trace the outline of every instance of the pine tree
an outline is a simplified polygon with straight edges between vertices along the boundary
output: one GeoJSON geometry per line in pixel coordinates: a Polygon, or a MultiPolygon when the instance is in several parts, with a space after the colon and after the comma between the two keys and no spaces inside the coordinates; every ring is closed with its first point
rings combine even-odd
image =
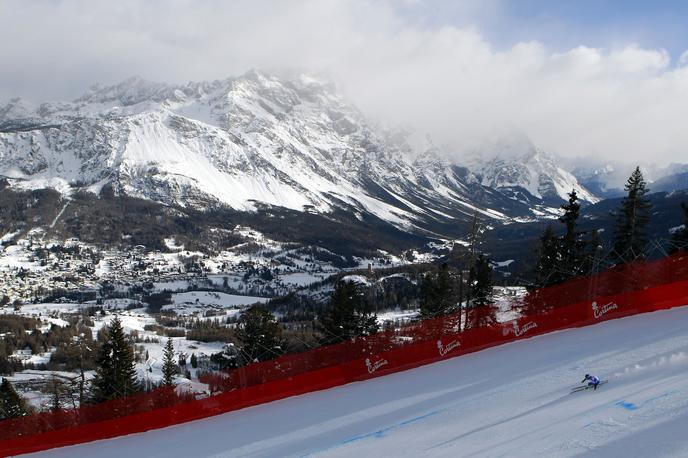
{"type": "Polygon", "coordinates": [[[65,394],[65,390],[64,383],[53,374],[50,380],[47,385],[49,391],[51,396],[50,405],[50,409],[55,412],[60,410],[62,407],[62,401],[65,394]]]}
{"type": "Polygon", "coordinates": [[[244,362],[247,363],[259,361],[263,361],[277,357],[282,353],[282,346],[281,328],[279,324],[272,313],[260,304],[256,304],[243,312],[236,325],[236,332],[237,338],[242,342],[241,353],[244,362]]]}
{"type": "Polygon", "coordinates": [[[558,283],[562,281],[561,268],[562,259],[560,242],[550,223],[540,237],[540,245],[538,251],[538,258],[535,269],[535,287],[546,287],[558,283]]]}
{"type": "Polygon", "coordinates": [[[19,394],[16,391],[8,379],[3,378],[2,383],[0,385],[0,420],[25,416],[31,413],[31,411],[25,399],[19,394]]]}
{"type": "Polygon", "coordinates": [[[492,304],[487,304],[480,306],[468,306],[466,310],[466,316],[465,329],[473,329],[483,327],[494,326],[498,324],[497,317],[497,308],[492,304]]]}
{"type": "Polygon", "coordinates": [[[469,276],[469,282],[472,288],[472,306],[481,306],[486,305],[492,302],[492,268],[490,265],[489,259],[482,254],[480,254],[476,260],[475,266],[471,268],[469,276]]]}
{"type": "Polygon", "coordinates": [[[321,330],[324,334],[323,341],[327,344],[342,342],[360,336],[369,335],[378,331],[377,317],[372,313],[366,305],[362,294],[356,283],[349,281],[340,281],[336,286],[328,307],[321,319],[321,330]]]}
{"type": "Polygon", "coordinates": [[[470,269],[469,280],[472,290],[472,299],[466,310],[466,327],[467,329],[493,325],[497,323],[496,316],[496,309],[492,303],[492,270],[489,259],[481,253],[476,259],[475,265],[470,269]]]}
{"type": "Polygon", "coordinates": [[[599,271],[599,267],[602,244],[598,230],[592,230],[590,233],[590,238],[585,245],[585,249],[583,254],[584,258],[582,264],[581,275],[593,275],[599,271]]]}
{"type": "Polygon", "coordinates": [[[420,305],[420,314],[423,319],[439,317],[450,313],[456,309],[458,300],[457,293],[448,265],[444,263],[437,274],[427,273],[423,278],[421,286],[422,299],[420,305]]]}
{"type": "Polygon", "coordinates": [[[124,332],[119,318],[115,317],[108,328],[104,341],[99,351],[96,361],[96,373],[92,383],[92,399],[95,403],[130,395],[140,390],[140,386],[137,376],[133,349],[124,332]]]}
{"type": "Polygon", "coordinates": [[[421,277],[420,284],[421,296],[420,309],[420,313],[423,318],[435,316],[435,304],[437,303],[436,296],[436,286],[434,276],[430,271],[421,277]]]}
{"type": "Polygon", "coordinates": [[[164,348],[163,353],[163,366],[162,370],[163,380],[163,385],[168,386],[172,386],[174,383],[174,376],[179,373],[179,368],[176,363],[173,342],[171,338],[169,338],[164,348]]]}
{"type": "Polygon", "coordinates": [[[679,229],[673,234],[672,239],[672,244],[670,252],[671,254],[684,250],[688,250],[688,203],[683,203],[681,206],[684,212],[684,216],[683,227],[679,229]]]}
{"type": "Polygon", "coordinates": [[[566,231],[561,241],[561,266],[563,273],[564,280],[581,275],[581,264],[583,255],[582,251],[584,246],[580,239],[580,233],[577,229],[577,221],[580,215],[580,206],[576,191],[572,190],[568,195],[569,197],[568,202],[560,207],[565,212],[559,219],[566,227],[566,231]]]}
{"type": "Polygon", "coordinates": [[[642,173],[637,166],[629,178],[625,187],[627,195],[623,200],[618,214],[614,236],[613,247],[615,256],[618,263],[625,263],[637,259],[642,259],[646,257],[646,247],[648,243],[647,227],[650,221],[651,204],[645,196],[648,192],[642,173]]]}

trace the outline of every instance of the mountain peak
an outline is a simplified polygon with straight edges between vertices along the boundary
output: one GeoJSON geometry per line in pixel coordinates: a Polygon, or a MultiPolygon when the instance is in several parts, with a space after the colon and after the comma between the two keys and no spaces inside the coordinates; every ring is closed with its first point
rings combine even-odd
{"type": "Polygon", "coordinates": [[[580,200],[595,204],[599,199],[579,182],[574,175],[560,167],[554,155],[534,145],[527,136],[512,136],[506,138],[494,140],[488,150],[493,152],[481,155],[475,154],[469,158],[469,167],[480,177],[483,185],[511,193],[518,199],[523,190],[536,197],[542,199],[550,205],[557,206],[560,201],[568,198],[567,194],[575,189],[580,200]]]}
{"type": "Polygon", "coordinates": [[[22,98],[11,98],[5,105],[0,105],[0,120],[23,119],[33,117],[36,111],[36,107],[30,102],[22,98]]]}
{"type": "Polygon", "coordinates": [[[134,105],[141,102],[153,100],[158,101],[171,86],[164,83],[153,82],[146,80],[139,76],[132,76],[119,83],[113,85],[102,87],[95,85],[91,87],[87,93],[75,100],[75,103],[101,103],[116,102],[124,106],[134,105]]]}

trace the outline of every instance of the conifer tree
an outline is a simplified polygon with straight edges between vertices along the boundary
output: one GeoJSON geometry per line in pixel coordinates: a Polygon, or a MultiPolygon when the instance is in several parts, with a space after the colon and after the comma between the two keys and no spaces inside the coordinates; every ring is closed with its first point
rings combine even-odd
{"type": "Polygon", "coordinates": [[[561,255],[560,242],[550,223],[540,237],[540,242],[538,250],[538,258],[535,269],[535,287],[541,287],[549,286],[558,283],[562,280],[561,269],[562,257],[561,255]]]}
{"type": "Polygon", "coordinates": [[[580,240],[580,233],[577,229],[577,222],[580,215],[580,207],[576,191],[572,190],[568,195],[569,197],[568,202],[560,207],[565,212],[559,219],[566,227],[566,231],[561,240],[561,270],[563,273],[564,280],[581,275],[581,265],[583,254],[584,243],[580,240]]]}
{"type": "Polygon", "coordinates": [[[475,265],[470,269],[469,278],[469,282],[472,288],[472,299],[466,310],[466,328],[473,328],[493,325],[497,323],[496,316],[496,309],[493,304],[492,283],[492,270],[489,259],[481,253],[476,259],[475,265]]]}
{"type": "Polygon", "coordinates": [[[163,380],[163,385],[168,386],[172,386],[174,383],[174,376],[179,373],[179,368],[177,364],[176,364],[173,341],[169,337],[163,351],[163,366],[162,370],[163,380]]]}
{"type": "Polygon", "coordinates": [[[590,237],[585,245],[584,258],[582,265],[582,275],[591,275],[597,273],[601,259],[602,240],[600,238],[598,230],[592,230],[590,233],[590,237]]]}
{"type": "Polygon", "coordinates": [[[679,229],[673,234],[672,239],[672,244],[670,252],[673,253],[684,250],[688,250],[688,203],[683,203],[681,206],[683,210],[684,214],[683,227],[679,229]]]}
{"type": "Polygon", "coordinates": [[[472,288],[472,306],[481,306],[486,305],[492,302],[492,269],[488,258],[481,253],[476,259],[475,266],[470,269],[469,282],[472,288]]]}
{"type": "Polygon", "coordinates": [[[130,395],[140,390],[140,386],[137,376],[133,348],[124,332],[120,319],[116,316],[109,325],[105,334],[105,339],[96,358],[96,373],[92,383],[92,399],[95,403],[130,395]]]}
{"type": "Polygon", "coordinates": [[[483,327],[493,326],[498,324],[497,317],[497,307],[490,303],[480,306],[468,306],[466,309],[466,314],[465,329],[473,329],[483,327]]]}
{"type": "Polygon", "coordinates": [[[369,335],[378,331],[377,317],[369,309],[365,303],[362,293],[354,281],[341,281],[336,285],[328,307],[321,319],[321,330],[324,334],[323,341],[328,344],[342,342],[360,336],[369,335]]]}
{"type": "Polygon", "coordinates": [[[53,374],[48,382],[47,387],[49,391],[51,396],[50,404],[50,408],[53,412],[58,411],[62,408],[63,398],[65,395],[65,388],[64,384],[57,376],[53,374]]]}
{"type": "Polygon", "coordinates": [[[650,219],[651,204],[645,196],[648,192],[647,186],[639,167],[636,168],[629,178],[625,187],[627,195],[623,200],[618,213],[613,244],[614,254],[618,263],[625,263],[637,259],[642,259],[646,257],[646,247],[648,243],[648,236],[647,232],[650,219]]]}
{"type": "Polygon", "coordinates": [[[190,358],[190,363],[191,365],[194,369],[198,367],[198,361],[197,357],[195,353],[192,353],[191,357],[190,358]]]}
{"type": "Polygon", "coordinates": [[[420,284],[421,296],[420,309],[420,313],[423,318],[434,317],[436,312],[435,304],[437,303],[436,296],[436,284],[434,276],[431,272],[427,272],[421,277],[420,284]]]}
{"type": "Polygon", "coordinates": [[[26,401],[14,388],[7,378],[3,378],[0,384],[0,420],[19,417],[27,415],[32,412],[26,401]]]}
{"type": "Polygon", "coordinates": [[[423,278],[421,286],[422,299],[420,305],[420,314],[423,319],[439,317],[450,313],[456,309],[458,299],[456,289],[448,265],[444,263],[437,274],[427,273],[423,278]]]}
{"type": "Polygon", "coordinates": [[[281,328],[279,324],[272,313],[260,304],[256,304],[243,312],[236,325],[236,332],[237,338],[242,342],[241,352],[242,362],[246,363],[269,360],[278,356],[282,353],[282,345],[281,328]]]}

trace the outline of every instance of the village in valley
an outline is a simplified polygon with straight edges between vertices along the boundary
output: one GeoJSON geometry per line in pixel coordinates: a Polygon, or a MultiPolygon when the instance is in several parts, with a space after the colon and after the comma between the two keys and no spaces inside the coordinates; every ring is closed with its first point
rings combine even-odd
{"type": "MultiPolygon", "coordinates": [[[[276,303],[270,308],[293,341],[291,345],[308,345],[317,304],[326,302],[338,279],[347,279],[371,290],[405,288],[419,282],[403,268],[437,258],[437,254],[414,252],[402,258],[381,252],[378,258],[347,258],[317,247],[307,247],[270,240],[259,232],[239,226],[235,230],[246,242],[214,255],[187,250],[172,239],[165,239],[166,250],[151,250],[142,245],[106,249],[72,238],[62,241],[49,237],[39,228],[22,235],[10,233],[2,238],[0,248],[0,369],[31,404],[40,410],[59,403],[61,407],[77,406],[83,399],[84,386],[94,374],[94,359],[101,332],[117,317],[134,344],[137,370],[143,384],[152,387],[161,382],[163,375],[163,348],[168,339],[172,341],[179,370],[175,383],[179,389],[202,397],[210,394],[208,386],[198,381],[201,374],[224,368],[237,355],[236,340],[232,330],[243,311],[254,304],[276,303]],[[283,298],[297,298],[295,306],[283,298]]],[[[393,295],[375,311],[380,325],[398,325],[418,317],[418,303],[407,297],[402,303],[393,295]]],[[[513,319],[509,297],[525,294],[523,287],[500,288],[502,319],[513,319]]],[[[435,244],[428,248],[437,252],[443,248],[435,244]]]]}
{"type": "MultiPolygon", "coordinates": [[[[321,248],[299,246],[273,241],[248,228],[236,227],[246,242],[214,255],[189,251],[171,239],[164,240],[168,250],[151,250],[141,245],[104,249],[75,238],[59,240],[48,237],[41,229],[34,229],[24,235],[8,234],[0,242],[0,369],[31,404],[40,409],[58,403],[62,406],[78,405],[84,386],[94,374],[93,360],[100,332],[117,316],[135,345],[137,370],[144,385],[155,386],[162,379],[163,349],[166,339],[172,339],[180,369],[176,382],[179,388],[201,396],[209,394],[208,387],[198,381],[199,373],[223,368],[222,359],[236,354],[235,339],[230,330],[246,307],[298,292],[308,298],[324,300],[334,287],[329,278],[340,277],[348,272],[369,274],[376,270],[408,265],[409,261],[383,253],[377,259],[346,259],[321,248]]],[[[392,322],[410,319],[417,315],[417,309],[402,310],[394,307],[379,313],[380,320],[392,322]]],[[[309,314],[299,317],[275,310],[275,315],[288,328],[310,327],[309,314]]],[[[366,283],[366,275],[352,275],[351,280],[366,283]]],[[[389,276],[403,279],[403,274],[389,276]]],[[[414,254],[422,260],[424,255],[414,254]]]]}

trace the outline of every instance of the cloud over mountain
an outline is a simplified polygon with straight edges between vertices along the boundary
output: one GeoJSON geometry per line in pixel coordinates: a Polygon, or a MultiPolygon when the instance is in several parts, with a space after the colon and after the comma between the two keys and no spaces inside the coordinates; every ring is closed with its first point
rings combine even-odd
{"type": "Polygon", "coordinates": [[[0,78],[0,99],[20,95],[35,99],[75,97],[83,87],[95,82],[112,83],[134,74],[156,81],[178,82],[222,78],[256,67],[272,70],[294,68],[326,72],[367,115],[387,123],[408,125],[419,131],[431,133],[438,143],[453,145],[456,155],[462,155],[487,137],[513,131],[524,131],[535,143],[558,154],[603,156],[610,159],[677,161],[685,157],[688,133],[683,127],[688,111],[688,66],[684,58],[628,41],[603,47],[577,46],[562,50],[544,42],[526,41],[495,45],[484,31],[470,23],[477,15],[498,14],[500,2],[470,2],[456,14],[464,19],[442,24],[423,20],[423,5],[413,2],[307,0],[292,2],[269,1],[201,2],[181,0],[170,2],[102,2],[67,0],[59,2],[3,2],[0,6],[0,56],[4,69],[0,78]]]}

